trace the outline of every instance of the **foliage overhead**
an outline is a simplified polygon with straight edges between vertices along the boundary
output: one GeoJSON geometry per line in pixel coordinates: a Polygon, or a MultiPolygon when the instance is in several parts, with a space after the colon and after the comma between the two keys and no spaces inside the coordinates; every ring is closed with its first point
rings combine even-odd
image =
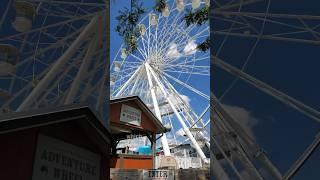
{"type": "Polygon", "coordinates": [[[209,20],[209,7],[206,6],[198,10],[193,12],[192,9],[186,9],[186,11],[187,11],[185,16],[184,19],[186,21],[186,25],[189,26],[192,24],[196,24],[200,26],[204,23],[209,20]]]}
{"type": "MultiPolygon", "coordinates": [[[[196,24],[199,26],[200,26],[209,20],[209,7],[206,6],[198,10],[193,12],[192,9],[188,9],[185,11],[187,11],[185,16],[184,19],[186,22],[187,27],[191,25],[192,24],[196,24]]],[[[204,52],[207,51],[210,47],[210,38],[208,37],[204,42],[200,43],[197,47],[197,49],[204,52]]]]}
{"type": "MultiPolygon", "coordinates": [[[[119,24],[116,26],[116,30],[119,34],[119,35],[123,37],[127,54],[134,53],[138,46],[137,38],[141,35],[138,27],[137,29],[137,25],[141,17],[147,10],[143,7],[143,3],[139,3],[138,0],[131,0],[131,9],[126,8],[122,11],[119,11],[119,15],[116,18],[119,24]]],[[[188,27],[192,24],[196,24],[200,26],[209,20],[209,7],[206,6],[194,12],[192,9],[186,9],[186,14],[184,18],[188,27]]],[[[156,4],[154,10],[161,13],[166,6],[166,0],[156,0],[156,4]]],[[[197,49],[206,52],[210,47],[210,40],[208,37],[204,42],[200,43],[197,47],[197,49]]]]}
{"type": "Polygon", "coordinates": [[[210,38],[209,36],[206,40],[197,46],[197,49],[204,52],[208,50],[209,48],[210,50],[210,38]]]}
{"type": "Polygon", "coordinates": [[[166,5],[166,1],[164,0],[156,0],[156,4],[154,8],[154,10],[160,13],[165,9],[166,5]]]}
{"type": "Polygon", "coordinates": [[[125,47],[127,52],[127,54],[134,53],[137,48],[137,39],[140,35],[140,31],[136,28],[142,14],[144,14],[146,10],[142,7],[143,5],[144,4],[138,2],[138,0],[131,0],[131,7],[130,9],[126,8],[122,11],[119,11],[119,15],[116,18],[117,22],[118,20],[118,25],[116,26],[116,30],[119,34],[119,35],[123,37],[125,43],[125,47]]]}

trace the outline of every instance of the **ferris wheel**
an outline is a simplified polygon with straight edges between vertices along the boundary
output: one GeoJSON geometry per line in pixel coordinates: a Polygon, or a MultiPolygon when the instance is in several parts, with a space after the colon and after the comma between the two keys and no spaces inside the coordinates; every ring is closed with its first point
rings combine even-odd
{"type": "Polygon", "coordinates": [[[27,111],[33,109],[70,104],[77,102],[88,102],[100,112],[103,114],[107,106],[105,101],[106,93],[106,79],[108,70],[107,65],[107,42],[106,37],[108,33],[106,29],[108,7],[106,1],[102,0],[88,0],[54,1],[32,0],[28,1],[14,0],[1,1],[0,40],[0,114],[5,113],[19,111],[27,111]]]}
{"type": "MultiPolygon", "coordinates": [[[[273,46],[282,48],[285,47],[307,47],[304,49],[312,49],[320,44],[319,38],[320,34],[319,27],[320,21],[320,16],[311,11],[303,11],[297,12],[297,6],[302,9],[301,3],[291,3],[292,7],[279,1],[263,0],[227,0],[225,1],[213,1],[210,17],[214,24],[211,28],[215,40],[212,63],[212,69],[223,72],[227,75],[232,75],[228,84],[220,94],[215,91],[210,95],[213,99],[213,117],[211,143],[214,155],[210,158],[218,162],[216,167],[212,166],[212,170],[219,179],[229,179],[233,177],[237,179],[291,179],[302,166],[315,148],[315,144],[319,144],[319,136],[307,147],[300,157],[295,157],[295,162],[290,165],[285,172],[281,172],[275,163],[271,160],[257,143],[253,137],[249,135],[241,125],[237,116],[231,113],[222,103],[224,98],[228,96],[239,83],[247,84],[252,88],[265,95],[270,99],[274,99],[299,114],[317,122],[320,120],[320,113],[317,109],[298,99],[272,86],[272,82],[266,82],[257,77],[253,70],[249,70],[248,66],[266,60],[257,54],[266,54],[271,52],[264,53],[273,46]],[[224,172],[228,167],[234,174],[224,172]],[[236,58],[230,55],[230,52],[236,54],[236,58]],[[222,163],[219,164],[223,159],[226,163],[222,163]],[[262,46],[266,49],[261,50],[262,46]],[[263,173],[261,169],[265,169],[263,173]]],[[[289,51],[281,52],[277,50],[278,54],[271,57],[276,57],[280,61],[285,59],[284,53],[294,53],[289,51]]],[[[302,70],[303,63],[299,66],[302,70]]],[[[269,74],[265,72],[264,77],[269,74]]],[[[299,50],[301,55],[304,52],[299,50]]],[[[218,76],[213,76],[214,80],[218,76]]],[[[255,101],[252,99],[246,101],[255,101]]],[[[277,65],[277,62],[272,62],[277,65]]]]}
{"type": "Polygon", "coordinates": [[[179,1],[167,1],[164,9],[160,12],[151,11],[144,16],[136,27],[140,35],[137,41],[137,51],[128,54],[124,46],[119,48],[118,52],[113,59],[110,66],[110,93],[111,98],[136,95],[140,97],[162,122],[166,126],[171,128],[171,132],[161,137],[162,147],[166,156],[170,155],[169,145],[178,145],[187,141],[196,149],[199,156],[207,163],[208,159],[202,149],[205,146],[210,146],[209,139],[209,126],[210,122],[209,115],[210,53],[196,49],[198,45],[209,37],[209,27],[208,22],[201,25],[193,24],[187,26],[184,18],[187,10],[193,11],[210,6],[208,1],[203,1],[197,0],[188,2],[183,0],[179,1]]]}

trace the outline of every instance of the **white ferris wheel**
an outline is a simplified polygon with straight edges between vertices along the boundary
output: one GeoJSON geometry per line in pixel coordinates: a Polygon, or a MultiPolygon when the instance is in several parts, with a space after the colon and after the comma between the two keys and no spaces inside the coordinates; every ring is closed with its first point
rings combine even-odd
{"type": "Polygon", "coordinates": [[[148,13],[142,18],[137,27],[140,32],[140,36],[138,42],[137,50],[132,53],[126,53],[124,46],[120,47],[110,66],[110,93],[111,98],[136,95],[142,99],[162,122],[165,125],[171,128],[171,132],[161,137],[162,146],[165,155],[170,155],[169,145],[178,145],[187,141],[196,149],[199,156],[207,163],[208,159],[202,149],[205,146],[210,147],[209,139],[210,135],[209,127],[210,123],[209,114],[209,108],[210,68],[210,51],[204,52],[197,49],[198,44],[206,40],[209,36],[209,26],[208,22],[201,25],[192,24],[187,26],[184,19],[187,8],[193,11],[210,6],[208,1],[202,1],[198,0],[190,1],[178,0],[180,1],[167,1],[166,6],[161,13],[152,11],[148,13]]]}

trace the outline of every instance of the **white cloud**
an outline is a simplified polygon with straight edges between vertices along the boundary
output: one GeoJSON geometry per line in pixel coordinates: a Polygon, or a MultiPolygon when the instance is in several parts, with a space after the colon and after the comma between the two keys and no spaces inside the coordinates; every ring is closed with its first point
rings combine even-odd
{"type": "Polygon", "coordinates": [[[193,41],[195,40],[191,40],[185,47],[183,51],[186,55],[190,55],[195,53],[196,52],[197,44],[193,41]]]}
{"type": "Polygon", "coordinates": [[[178,58],[182,55],[181,54],[178,50],[177,48],[177,44],[173,43],[169,46],[169,48],[167,53],[167,57],[172,58],[178,58]]]}
{"type": "MultiPolygon", "coordinates": [[[[168,97],[170,100],[178,110],[179,105],[181,105],[180,100],[175,94],[170,94],[168,97]]],[[[167,102],[166,104],[161,106],[160,109],[161,112],[168,112],[166,111],[170,112],[172,111],[171,107],[167,102]]],[[[181,94],[179,94],[179,95],[185,104],[188,106],[190,105],[190,101],[191,101],[189,97],[185,95],[181,94]]]]}
{"type": "Polygon", "coordinates": [[[236,106],[224,105],[223,106],[227,112],[231,114],[232,118],[233,116],[234,118],[244,130],[251,138],[255,139],[253,128],[255,127],[258,122],[258,120],[254,117],[252,115],[249,111],[241,107],[236,106]]]}

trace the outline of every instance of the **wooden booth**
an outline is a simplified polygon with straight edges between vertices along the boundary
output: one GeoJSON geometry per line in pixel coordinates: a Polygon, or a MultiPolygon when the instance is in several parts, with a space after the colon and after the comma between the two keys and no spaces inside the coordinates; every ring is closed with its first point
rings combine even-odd
{"type": "Polygon", "coordinates": [[[138,96],[131,96],[122,98],[114,99],[110,101],[110,129],[111,133],[114,138],[114,142],[112,146],[112,155],[110,167],[112,168],[131,169],[153,169],[155,165],[154,159],[155,160],[156,134],[160,134],[164,133],[168,131],[149,109],[142,101],[138,96]],[[151,143],[152,155],[128,154],[125,153],[119,154],[116,153],[116,147],[119,141],[126,139],[131,136],[137,134],[143,136],[147,136],[151,143]]]}
{"type": "Polygon", "coordinates": [[[72,105],[53,109],[37,111],[28,113],[14,113],[2,116],[0,120],[0,169],[1,179],[20,180],[43,180],[47,179],[62,180],[110,180],[109,162],[110,156],[110,141],[111,136],[106,128],[95,114],[86,106],[76,105],[72,105]]]}

